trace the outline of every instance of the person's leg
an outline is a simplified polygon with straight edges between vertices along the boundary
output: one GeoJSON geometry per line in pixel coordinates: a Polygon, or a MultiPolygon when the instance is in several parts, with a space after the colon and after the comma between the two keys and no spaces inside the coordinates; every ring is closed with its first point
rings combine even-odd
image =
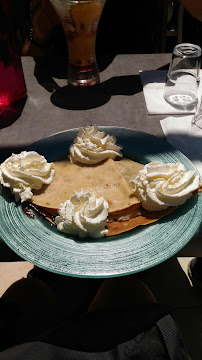
{"type": "MultiPolygon", "coordinates": [[[[124,355],[132,345],[130,352],[135,357],[141,354],[142,358],[148,358],[148,348],[150,349],[152,359],[157,357],[157,355],[167,359],[168,351],[172,356],[173,350],[177,358],[190,359],[184,346],[181,338],[169,313],[170,311],[169,306],[158,304],[153,294],[145,284],[133,275],[119,278],[113,278],[105,280],[98,291],[90,306],[88,312],[89,316],[94,316],[99,329],[101,328],[102,340],[106,347],[110,344],[109,339],[112,339],[111,344],[113,348],[115,344],[119,344],[125,346],[124,355]]],[[[101,345],[91,335],[91,343],[95,342],[96,344],[101,345]]],[[[95,332],[97,336],[101,335],[95,332]]]]}
{"type": "Polygon", "coordinates": [[[23,306],[25,308],[31,308],[34,310],[45,308],[47,310],[51,306],[55,306],[59,311],[63,310],[67,315],[77,312],[86,311],[88,307],[98,290],[103,280],[101,279],[90,279],[70,277],[56,274],[37,267],[35,267],[28,273],[27,278],[19,279],[8,288],[2,296],[1,298],[17,305],[23,306]]]}
{"type": "Polygon", "coordinates": [[[103,281],[102,279],[97,279],[79,278],[62,275],[55,274],[37,267],[33,267],[35,268],[28,273],[28,278],[32,278],[40,280],[44,282],[51,290],[56,298],[56,301],[59,308],[64,310],[66,314],[70,314],[78,312],[87,311],[88,307],[98,290],[103,281]]]}
{"type": "MultiPolygon", "coordinates": [[[[56,345],[73,349],[84,351],[105,351],[118,344],[133,338],[136,335],[144,331],[152,326],[163,316],[169,312],[168,307],[157,304],[156,299],[149,289],[145,286],[143,282],[138,279],[133,275],[128,276],[104,279],[89,306],[88,311],[84,311],[67,319],[57,327],[51,329],[43,335],[42,340],[56,345]]],[[[85,291],[88,292],[88,286],[85,291]]]]}
{"type": "Polygon", "coordinates": [[[6,290],[2,296],[2,299],[8,301],[12,304],[23,306],[27,307],[27,306],[36,308],[47,308],[47,306],[51,306],[56,304],[57,300],[56,296],[50,287],[46,283],[41,280],[33,278],[22,278],[14,283],[6,290]]]}
{"type": "Polygon", "coordinates": [[[26,341],[30,341],[36,336],[50,327],[53,323],[57,324],[59,318],[57,315],[57,299],[51,288],[41,280],[32,278],[22,278],[14,283],[5,291],[0,300],[0,315],[1,319],[0,330],[0,336],[1,340],[0,349],[3,350],[7,348],[26,341]]]}
{"type": "Polygon", "coordinates": [[[40,340],[42,334],[59,325],[74,314],[75,315],[87,311],[88,307],[95,295],[100,285],[102,280],[72,278],[70,277],[54,274],[41,269],[36,268],[29,273],[27,278],[23,278],[17,281],[10,286],[1,297],[0,309],[1,317],[0,336],[2,340],[1,333],[4,338],[1,343],[2,349],[27,341],[40,340]]]}
{"type": "Polygon", "coordinates": [[[107,310],[114,309],[112,310],[122,309],[126,309],[132,306],[140,304],[148,304],[157,302],[154,296],[147,286],[133,275],[127,276],[107,279],[103,282],[98,291],[95,297],[90,305],[88,310],[89,312],[107,310]]]}

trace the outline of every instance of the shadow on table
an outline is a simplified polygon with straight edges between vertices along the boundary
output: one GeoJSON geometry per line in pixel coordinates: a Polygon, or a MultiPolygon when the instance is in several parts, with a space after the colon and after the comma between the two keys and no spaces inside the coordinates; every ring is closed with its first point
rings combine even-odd
{"type": "Polygon", "coordinates": [[[155,70],[168,70],[169,68],[169,63],[165,65],[160,67],[157,69],[155,70]]]}
{"type": "MultiPolygon", "coordinates": [[[[45,57],[38,57],[34,59],[36,64],[34,74],[39,84],[45,88],[48,92],[52,93],[51,98],[52,103],[56,106],[64,109],[75,110],[82,110],[95,108],[104,105],[110,100],[113,95],[132,95],[142,90],[141,82],[138,75],[124,76],[114,77],[104,82],[94,86],[81,88],[67,85],[61,88],[53,78],[62,79],[66,79],[67,73],[68,57],[61,57],[49,59],[45,57]]],[[[113,60],[115,56],[114,54],[109,54],[102,57],[98,57],[97,61],[100,72],[107,68],[113,60]]]]}
{"type": "MultiPolygon", "coordinates": [[[[34,57],[35,65],[34,74],[39,84],[43,87],[49,92],[52,92],[59,89],[60,87],[53,78],[62,79],[67,79],[68,59],[68,55],[65,56],[50,57],[44,56],[38,57],[34,57]]],[[[114,54],[106,54],[108,55],[98,57],[97,60],[98,67],[100,72],[107,68],[111,63],[116,55],[114,54]]]]}
{"type": "Polygon", "coordinates": [[[73,87],[68,85],[57,90],[51,95],[51,102],[56,106],[64,109],[75,110],[83,110],[95,108],[101,106],[105,104],[110,100],[113,95],[133,95],[140,91],[141,87],[140,80],[138,75],[133,75],[129,76],[124,76],[114,77],[104,82],[99,84],[92,87],[86,87],[82,88],[78,87],[73,87]]]}
{"type": "Polygon", "coordinates": [[[9,106],[3,107],[0,108],[0,129],[2,129],[10,126],[11,125],[20,117],[26,102],[27,98],[26,98],[22,100],[21,100],[16,103],[9,106]]]}
{"type": "MultiPolygon", "coordinates": [[[[102,83],[92,87],[83,88],[75,87],[67,85],[61,88],[54,79],[66,79],[67,75],[68,56],[63,56],[61,57],[55,57],[51,58],[43,57],[38,57],[34,58],[36,64],[34,74],[39,84],[52,94],[50,98],[52,103],[59,108],[71,110],[85,110],[99,107],[107,103],[113,95],[133,95],[143,90],[139,75],[135,75],[114,77],[102,83]]],[[[100,73],[101,72],[106,69],[113,61],[116,54],[114,53],[96,57],[100,73]]],[[[168,70],[169,64],[165,65],[157,70],[168,70]]]]}
{"type": "Polygon", "coordinates": [[[5,262],[20,261],[24,261],[24,259],[23,259],[18,255],[0,238],[0,262],[5,262]]]}

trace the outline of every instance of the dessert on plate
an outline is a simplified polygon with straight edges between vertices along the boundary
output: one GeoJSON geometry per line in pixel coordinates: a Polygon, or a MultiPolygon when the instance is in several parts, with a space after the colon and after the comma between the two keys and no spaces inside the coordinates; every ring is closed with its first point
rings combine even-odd
{"type": "Polygon", "coordinates": [[[192,170],[187,172],[183,164],[177,163],[164,164],[160,162],[154,162],[144,165],[138,163],[132,160],[124,158],[121,152],[122,148],[116,144],[116,138],[98,130],[96,126],[89,127],[80,129],[76,138],[70,147],[68,158],[54,163],[48,163],[45,158],[34,152],[23,152],[18,155],[13,155],[0,166],[0,181],[2,185],[10,188],[17,200],[21,199],[21,202],[28,201],[49,213],[56,216],[55,221],[59,231],[77,235],[82,238],[87,236],[96,237],[111,236],[119,234],[141,225],[147,225],[158,220],[180,206],[202,189],[199,180],[199,175],[192,170]]]}

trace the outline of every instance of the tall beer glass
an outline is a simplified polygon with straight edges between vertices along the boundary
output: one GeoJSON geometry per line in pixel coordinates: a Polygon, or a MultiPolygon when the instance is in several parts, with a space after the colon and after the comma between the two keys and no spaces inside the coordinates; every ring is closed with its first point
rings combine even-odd
{"type": "Polygon", "coordinates": [[[66,37],[69,55],[68,75],[67,79],[69,84],[76,86],[90,86],[94,85],[100,81],[99,71],[97,66],[95,50],[96,38],[97,30],[100,17],[106,0],[50,0],[54,8],[60,19],[66,37]]]}

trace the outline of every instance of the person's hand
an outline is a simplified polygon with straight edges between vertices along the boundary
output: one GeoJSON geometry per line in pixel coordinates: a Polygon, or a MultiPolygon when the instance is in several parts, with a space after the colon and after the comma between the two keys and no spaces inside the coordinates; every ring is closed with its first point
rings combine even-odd
{"type": "Polygon", "coordinates": [[[51,38],[54,28],[60,23],[59,19],[52,5],[49,0],[32,0],[30,7],[30,15],[32,26],[29,33],[22,50],[22,55],[37,56],[45,55],[48,47],[50,46],[51,38]]]}
{"type": "Polygon", "coordinates": [[[49,0],[32,0],[31,3],[30,9],[30,13],[32,24],[33,29],[32,34],[34,40],[42,45],[47,43],[50,39],[52,32],[56,25],[60,23],[59,19],[52,5],[49,0]]]}

